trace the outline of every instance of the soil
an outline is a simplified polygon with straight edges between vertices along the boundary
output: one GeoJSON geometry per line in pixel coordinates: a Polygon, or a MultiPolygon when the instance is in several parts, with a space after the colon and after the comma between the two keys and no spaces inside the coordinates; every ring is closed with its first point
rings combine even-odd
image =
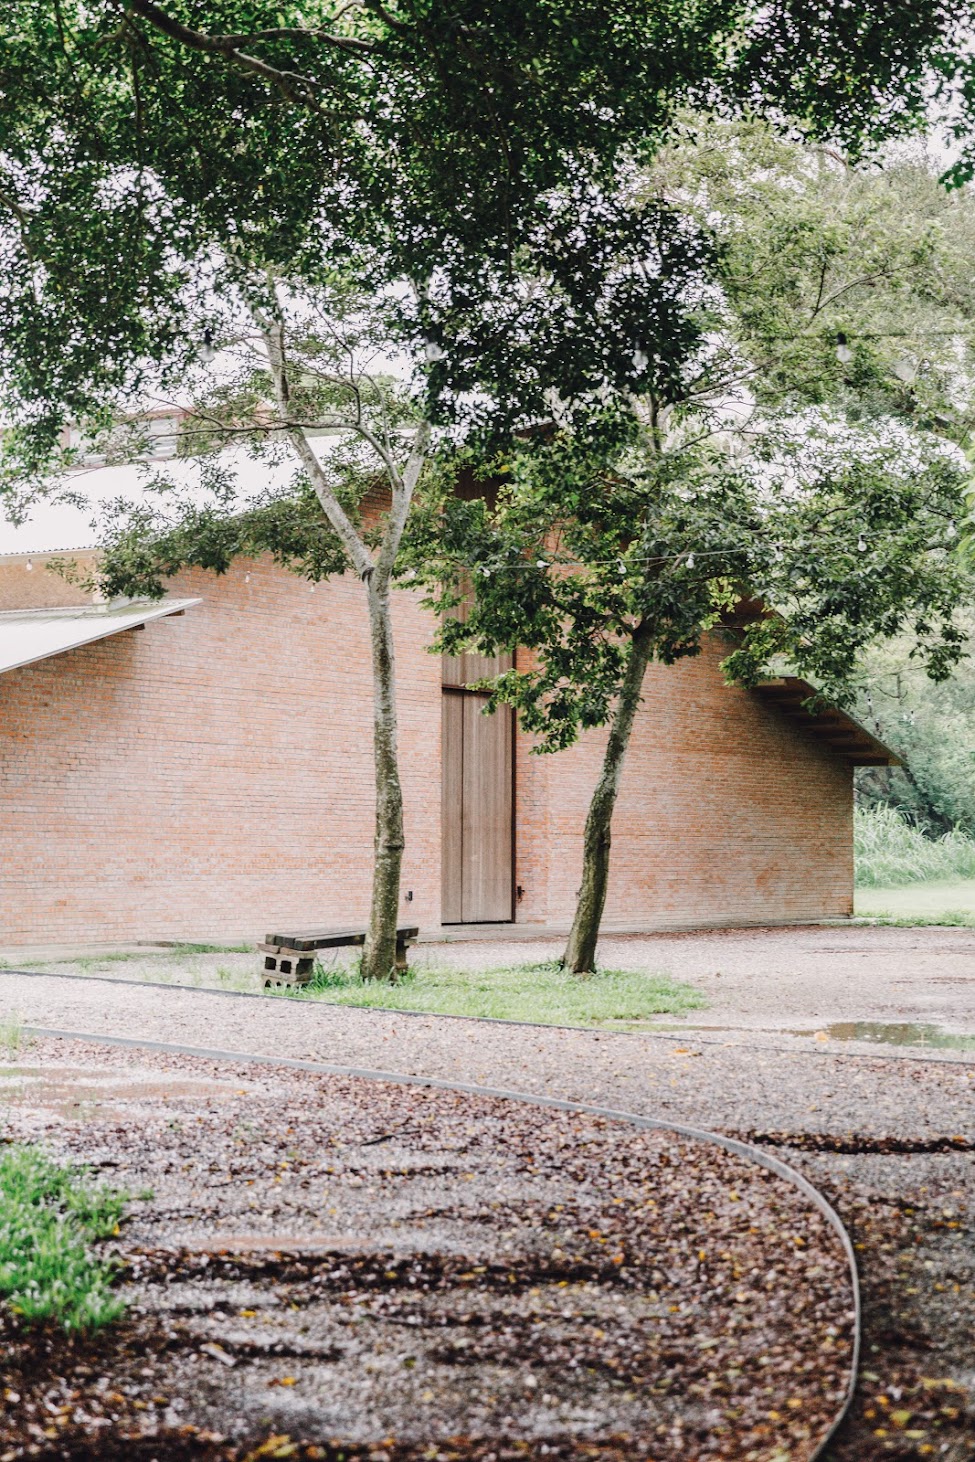
{"type": "Polygon", "coordinates": [[[636,1458],[797,1459],[809,1457],[841,1404],[849,1377],[852,1316],[849,1274],[837,1236],[798,1188],[746,1160],[701,1142],[499,1099],[45,1039],[35,1043],[0,1075],[4,1140],[39,1142],[137,1197],[114,1245],[131,1307],[124,1322],[99,1337],[70,1340],[51,1330],[24,1332],[8,1314],[0,1320],[5,1407],[0,1422],[0,1458],[129,1459],[312,1457],[379,1459],[636,1458]]]}

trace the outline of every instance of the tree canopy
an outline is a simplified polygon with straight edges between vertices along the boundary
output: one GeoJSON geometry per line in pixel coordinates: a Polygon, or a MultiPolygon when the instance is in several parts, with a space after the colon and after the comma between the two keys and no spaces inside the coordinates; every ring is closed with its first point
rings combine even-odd
{"type": "MultiPolygon", "coordinates": [[[[64,418],[117,407],[119,395],[158,377],[177,381],[208,326],[208,261],[214,247],[306,279],[352,263],[359,279],[437,284],[402,324],[406,340],[445,335],[444,316],[469,314],[475,287],[493,291],[535,237],[545,259],[567,232],[575,206],[593,209],[619,165],[654,153],[687,103],[791,114],[810,134],[836,135],[853,148],[912,126],[922,116],[936,78],[954,82],[963,52],[963,18],[937,0],[867,0],[855,8],[819,0],[666,0],[610,8],[587,0],[530,0],[486,7],[469,0],[283,4],[269,0],[96,0],[11,0],[0,17],[0,196],[3,284],[0,293],[0,369],[7,417],[20,431],[8,443],[9,463],[17,446],[33,471],[46,461],[64,418]]],[[[441,385],[454,357],[447,352],[434,379],[441,385]]],[[[467,359],[457,362],[461,382],[471,374],[467,359]]]]}
{"type": "Polygon", "coordinates": [[[443,612],[474,590],[463,619],[448,619],[441,636],[445,649],[532,650],[531,659],[494,681],[492,702],[511,701],[543,750],[560,749],[588,727],[610,724],[604,770],[590,810],[580,906],[567,957],[575,969],[591,969],[608,868],[609,822],[646,664],[697,654],[708,631],[725,636],[727,675],[748,686],[783,669],[812,678],[830,700],[850,701],[864,649],[878,638],[909,630],[915,657],[940,681],[952,670],[967,641],[955,612],[972,587],[958,548],[969,470],[964,451],[975,417],[972,382],[975,300],[969,265],[975,210],[968,196],[947,197],[923,162],[875,172],[850,170],[839,158],[785,144],[764,127],[697,126],[685,144],[660,153],[645,187],[656,205],[661,198],[713,232],[717,263],[708,283],[688,301],[699,342],[665,393],[647,389],[634,406],[631,438],[610,443],[577,432],[556,406],[549,429],[517,442],[495,462],[496,498],[467,501],[443,487],[417,525],[416,563],[431,584],[431,603],[443,612]]]}

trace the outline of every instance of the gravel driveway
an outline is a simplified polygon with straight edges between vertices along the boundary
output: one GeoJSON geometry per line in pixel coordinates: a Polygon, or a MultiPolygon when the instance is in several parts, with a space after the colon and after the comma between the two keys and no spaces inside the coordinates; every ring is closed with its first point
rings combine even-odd
{"type": "Polygon", "coordinates": [[[546,1456],[553,1462],[613,1462],[806,1458],[828,1430],[847,1390],[852,1318],[849,1267],[834,1230],[794,1184],[710,1143],[524,1103],[269,1067],[52,1040],[35,1042],[0,1077],[4,1136],[43,1142],[62,1156],[86,1163],[134,1197],[115,1246],[125,1267],[131,1309],[107,1335],[77,1342],[23,1334],[0,1309],[0,1344],[9,1406],[0,1409],[0,1457],[58,1462],[170,1462],[189,1431],[205,1462],[238,1462],[261,1455],[396,1462],[485,1462],[546,1456]],[[269,1433],[293,1441],[284,1452],[266,1444],[269,1433]]]}
{"type": "MultiPolygon", "coordinates": [[[[839,1022],[886,1021],[930,1023],[975,1033],[975,928],[836,925],[605,937],[599,951],[601,966],[669,974],[696,986],[707,998],[708,1008],[693,1017],[694,1023],[734,1028],[808,1031],[839,1022]]],[[[20,969],[112,974],[125,979],[150,979],[219,985],[219,972],[250,980],[257,991],[263,983],[257,954],[223,953],[196,956],[155,948],[142,953],[130,945],[125,962],[97,965],[97,949],[0,949],[0,962],[20,969]]],[[[412,953],[413,964],[482,969],[537,961],[560,955],[565,940],[545,937],[421,943],[412,953]]]]}
{"type": "MultiPolygon", "coordinates": [[[[0,1012],[37,1026],[410,1072],[539,1092],[660,1115],[774,1144],[834,1201],[861,1250],[866,1318],[866,1350],[859,1407],[834,1456],[837,1462],[934,1456],[956,1462],[975,1456],[975,1346],[975,1246],[970,1217],[975,1201],[975,1064],[961,1053],[940,1052],[924,1059],[780,1033],[774,1027],[872,1017],[935,1019],[972,1026],[972,989],[975,985],[975,934],[967,930],[823,929],[648,937],[608,942],[604,960],[661,969],[733,994],[705,1013],[708,1021],[740,1028],[673,1036],[551,1029],[229,997],[213,993],[0,973],[0,1012]]],[[[465,956],[500,962],[497,943],[468,948],[465,956]]]]}

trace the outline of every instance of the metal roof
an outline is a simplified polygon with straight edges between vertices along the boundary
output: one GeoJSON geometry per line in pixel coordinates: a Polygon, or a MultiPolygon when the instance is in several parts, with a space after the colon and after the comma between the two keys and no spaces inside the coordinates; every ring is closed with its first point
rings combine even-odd
{"type": "MultiPolygon", "coordinates": [[[[234,446],[214,457],[177,457],[82,469],[67,474],[57,490],[33,503],[26,521],[16,526],[7,519],[0,501],[0,557],[94,550],[104,544],[107,524],[115,520],[118,502],[152,505],[167,518],[177,515],[180,506],[190,502],[198,507],[225,506],[214,494],[207,473],[217,465],[225,485],[233,484],[235,505],[242,510],[276,497],[293,495],[298,463],[290,458],[268,460],[252,457],[246,447],[234,446]]],[[[317,453],[323,458],[340,446],[344,438],[339,433],[310,433],[317,453]]]]}
{"type": "Polygon", "coordinates": [[[105,605],[100,605],[8,611],[0,613],[0,674],[121,632],[138,628],[153,620],[177,614],[201,602],[199,598],[105,605]]]}

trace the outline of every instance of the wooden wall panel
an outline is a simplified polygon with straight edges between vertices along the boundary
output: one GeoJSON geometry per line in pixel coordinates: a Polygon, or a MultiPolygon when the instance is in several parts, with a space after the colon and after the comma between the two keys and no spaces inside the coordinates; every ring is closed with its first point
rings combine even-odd
{"type": "Polygon", "coordinates": [[[441,919],[445,923],[463,922],[463,716],[465,695],[442,693],[442,908],[441,919]]]}
{"type": "Polygon", "coordinates": [[[513,802],[512,710],[504,706],[490,716],[483,715],[484,700],[475,694],[444,698],[463,701],[463,922],[509,921],[512,917],[512,824],[513,802]]]}

